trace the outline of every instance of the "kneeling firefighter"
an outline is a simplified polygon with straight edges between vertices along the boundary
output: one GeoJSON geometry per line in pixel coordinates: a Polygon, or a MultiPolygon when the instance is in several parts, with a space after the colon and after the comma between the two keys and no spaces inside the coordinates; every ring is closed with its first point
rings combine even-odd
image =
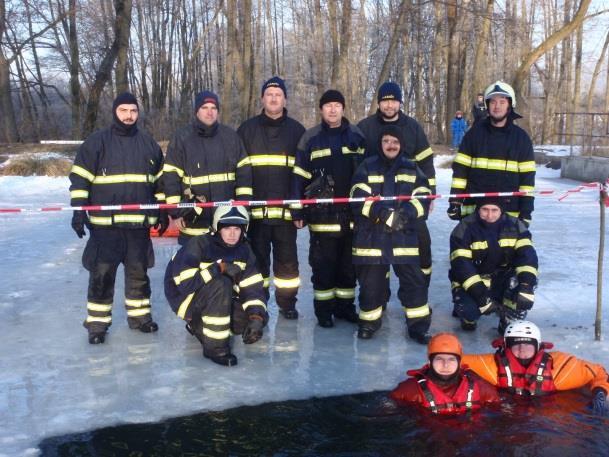
{"type": "Polygon", "coordinates": [[[429,363],[417,370],[410,370],[406,373],[411,377],[401,383],[390,393],[390,397],[399,404],[415,404],[420,406],[434,414],[461,414],[477,410],[488,404],[499,403],[500,399],[495,387],[483,380],[461,363],[463,353],[461,344],[456,336],[450,333],[438,333],[430,340],[427,351],[429,363]]]}
{"type": "Polygon", "coordinates": [[[237,359],[230,349],[230,334],[241,334],[245,344],[252,344],[260,339],[268,319],[262,275],[256,269],[256,258],[245,236],[249,220],[248,212],[242,207],[220,207],[215,211],[212,223],[213,233],[191,238],[175,255],[167,266],[164,283],[166,296],[174,312],[187,322],[186,329],[200,341],[203,347],[203,355],[218,364],[228,366],[237,365],[237,359]]]}

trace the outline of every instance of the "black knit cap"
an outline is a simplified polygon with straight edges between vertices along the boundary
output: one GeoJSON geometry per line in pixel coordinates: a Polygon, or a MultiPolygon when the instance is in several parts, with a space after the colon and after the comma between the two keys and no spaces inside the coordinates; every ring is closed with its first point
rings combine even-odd
{"type": "Polygon", "coordinates": [[[287,91],[284,80],[280,78],[277,76],[273,76],[273,77],[263,83],[261,90],[261,96],[263,96],[266,89],[270,87],[275,87],[280,88],[283,92],[286,99],[287,97],[287,91]]]}
{"type": "Polygon", "coordinates": [[[220,108],[218,96],[214,93],[210,91],[206,90],[196,94],[194,108],[195,115],[201,106],[207,103],[213,103],[219,111],[220,108]]]}
{"type": "Polygon", "coordinates": [[[504,207],[506,203],[505,198],[501,197],[483,197],[481,198],[477,198],[476,201],[476,209],[478,209],[486,205],[492,205],[496,206],[500,208],[502,212],[504,211],[504,207]]]}
{"type": "Polygon", "coordinates": [[[345,104],[345,99],[342,93],[338,90],[330,89],[325,92],[321,97],[319,103],[319,107],[322,108],[322,106],[328,103],[335,102],[341,103],[344,110],[345,104]]]}
{"type": "Polygon", "coordinates": [[[115,112],[118,107],[119,106],[123,104],[134,104],[139,107],[138,102],[135,96],[129,92],[123,92],[116,97],[113,102],[113,106],[112,110],[114,114],[115,112]]]}
{"type": "Polygon", "coordinates": [[[379,103],[384,100],[394,100],[402,102],[402,92],[400,87],[396,82],[387,81],[381,85],[379,89],[378,94],[377,100],[379,103]]]}
{"type": "Polygon", "coordinates": [[[381,130],[378,137],[378,149],[381,155],[384,156],[382,145],[382,138],[387,135],[394,137],[398,139],[400,143],[400,151],[404,151],[406,147],[406,141],[403,134],[402,130],[396,125],[390,124],[384,126],[381,130]]]}

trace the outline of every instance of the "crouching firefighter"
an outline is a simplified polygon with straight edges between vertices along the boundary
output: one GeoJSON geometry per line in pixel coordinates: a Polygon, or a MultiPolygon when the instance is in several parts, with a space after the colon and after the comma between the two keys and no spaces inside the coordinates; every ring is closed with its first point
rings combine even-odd
{"type": "Polygon", "coordinates": [[[187,322],[186,329],[202,343],[204,356],[221,365],[232,366],[237,364],[237,357],[231,353],[230,334],[241,334],[245,344],[253,344],[261,338],[268,319],[262,275],[257,271],[255,255],[244,236],[250,219],[244,207],[220,207],[215,211],[212,222],[212,233],[192,238],[177,252],[168,265],[165,276],[165,294],[174,312],[187,322]]]}
{"type": "Polygon", "coordinates": [[[498,404],[500,400],[496,388],[460,363],[463,356],[462,346],[457,337],[450,333],[438,333],[430,340],[427,350],[429,363],[417,370],[410,370],[406,373],[412,377],[402,382],[390,393],[390,398],[400,405],[414,404],[420,406],[433,414],[452,415],[467,413],[478,410],[485,405],[498,404]]]}

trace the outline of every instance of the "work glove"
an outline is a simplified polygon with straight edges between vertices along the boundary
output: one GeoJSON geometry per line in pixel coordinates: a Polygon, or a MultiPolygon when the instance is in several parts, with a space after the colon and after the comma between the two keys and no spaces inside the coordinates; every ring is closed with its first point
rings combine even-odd
{"type": "Polygon", "coordinates": [[[169,220],[169,216],[167,212],[162,210],[161,210],[159,214],[158,220],[154,227],[158,232],[158,236],[161,237],[165,233],[169,226],[170,221],[169,220]]]}
{"type": "Polygon", "coordinates": [[[335,182],[332,176],[327,174],[321,174],[313,179],[310,184],[307,185],[304,191],[304,196],[308,199],[313,199],[334,198],[334,190],[335,182]]]}
{"type": "Polygon", "coordinates": [[[448,217],[452,220],[460,220],[461,218],[461,209],[462,203],[460,202],[450,202],[448,207],[447,212],[448,217]]]}
{"type": "Polygon", "coordinates": [[[530,213],[523,213],[521,212],[518,217],[519,220],[525,225],[527,229],[529,228],[530,224],[532,218],[530,213]]]}
{"type": "Polygon", "coordinates": [[[241,267],[233,263],[223,262],[219,263],[221,273],[226,276],[230,278],[236,285],[239,281],[242,271],[241,267]]]}
{"type": "Polygon", "coordinates": [[[87,222],[87,216],[86,211],[82,210],[74,210],[71,222],[71,226],[79,238],[83,238],[86,234],[84,228],[87,222]]]}
{"type": "Polygon", "coordinates": [[[521,310],[527,311],[531,309],[533,305],[534,301],[534,287],[528,284],[521,283],[518,287],[518,292],[515,297],[516,309],[521,310]]]}
{"type": "Polygon", "coordinates": [[[482,316],[483,315],[490,315],[494,312],[499,308],[499,303],[498,305],[497,301],[490,297],[486,296],[482,301],[480,305],[479,306],[479,310],[482,316]]]}
{"type": "Polygon", "coordinates": [[[380,213],[380,218],[385,224],[389,230],[387,231],[400,231],[405,229],[408,219],[405,213],[401,210],[395,210],[392,208],[383,208],[380,213]]]}
{"type": "Polygon", "coordinates": [[[242,334],[242,339],[245,344],[252,344],[258,341],[263,335],[264,321],[262,317],[256,314],[251,314],[249,318],[248,322],[242,334]]]}
{"type": "Polygon", "coordinates": [[[598,416],[609,417],[609,404],[607,403],[606,394],[602,389],[597,389],[594,395],[592,403],[593,410],[593,414],[598,416]]]}
{"type": "MultiPolygon", "coordinates": [[[[191,222],[195,222],[198,217],[203,213],[204,208],[198,207],[190,207],[186,208],[179,208],[177,212],[177,217],[182,218],[187,221],[191,222]]],[[[206,202],[206,198],[204,195],[198,196],[194,195],[190,189],[186,189],[184,192],[186,199],[180,203],[202,203],[206,202]]]]}

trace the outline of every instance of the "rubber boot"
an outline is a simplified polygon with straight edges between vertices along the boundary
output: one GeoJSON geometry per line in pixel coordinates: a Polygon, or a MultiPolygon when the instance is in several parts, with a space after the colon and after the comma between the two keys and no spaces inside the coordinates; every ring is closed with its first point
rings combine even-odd
{"type": "Polygon", "coordinates": [[[347,321],[351,323],[358,323],[359,319],[358,315],[353,306],[342,309],[337,309],[334,313],[334,317],[343,320],[347,321]]]}
{"type": "Polygon", "coordinates": [[[88,338],[89,344],[102,344],[105,342],[106,332],[91,332],[88,334],[88,338]]]}
{"type": "Polygon", "coordinates": [[[228,350],[226,352],[210,353],[206,353],[204,349],[203,354],[205,358],[209,358],[213,362],[219,365],[226,366],[235,366],[238,362],[237,357],[228,350]]]}
{"type": "Polygon", "coordinates": [[[299,315],[298,311],[294,308],[292,309],[279,309],[279,314],[283,316],[285,319],[290,320],[294,320],[298,319],[299,315]]]}
{"type": "Polygon", "coordinates": [[[477,322],[475,321],[470,321],[463,319],[461,319],[461,328],[465,331],[475,331],[477,327],[477,322]]]}

